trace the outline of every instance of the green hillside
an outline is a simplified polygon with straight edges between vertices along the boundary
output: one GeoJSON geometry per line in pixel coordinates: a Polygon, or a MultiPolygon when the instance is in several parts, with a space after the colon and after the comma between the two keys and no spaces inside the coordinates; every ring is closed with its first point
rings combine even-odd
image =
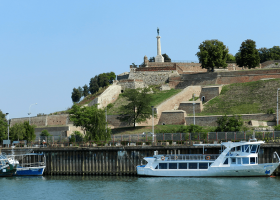
{"type": "Polygon", "coordinates": [[[275,114],[276,110],[277,89],[280,88],[280,79],[274,79],[270,80],[263,80],[245,83],[239,83],[223,86],[221,93],[219,96],[204,104],[204,108],[203,112],[195,114],[200,116],[207,115],[242,114],[267,113],[270,108],[275,114]]]}
{"type": "MultiPolygon", "coordinates": [[[[172,90],[159,91],[154,94],[153,95],[153,102],[152,100],[151,105],[157,106],[158,105],[164,101],[182,91],[181,89],[170,89],[172,90]]],[[[108,115],[117,115],[118,113],[119,107],[128,103],[128,101],[124,98],[123,98],[121,94],[120,94],[118,99],[117,99],[113,105],[114,106],[109,109],[108,110],[108,115]]]]}

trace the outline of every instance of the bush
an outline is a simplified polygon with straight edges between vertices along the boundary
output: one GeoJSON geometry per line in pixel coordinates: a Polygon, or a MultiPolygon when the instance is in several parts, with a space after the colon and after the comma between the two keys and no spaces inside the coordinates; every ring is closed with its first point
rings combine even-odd
{"type": "Polygon", "coordinates": [[[276,131],[280,131],[280,125],[278,125],[274,127],[275,132],[276,131]]]}
{"type": "Polygon", "coordinates": [[[51,136],[47,130],[46,129],[42,130],[42,131],[40,135],[41,136],[47,136],[45,137],[51,136]]]}
{"type": "Polygon", "coordinates": [[[126,146],[129,142],[130,141],[121,141],[121,145],[126,146]]]}
{"type": "Polygon", "coordinates": [[[273,108],[267,109],[266,115],[267,114],[273,114],[274,113],[274,109],[273,108]]]}
{"type": "Polygon", "coordinates": [[[78,131],[75,131],[71,134],[69,142],[83,142],[84,138],[83,134],[78,131]]]}

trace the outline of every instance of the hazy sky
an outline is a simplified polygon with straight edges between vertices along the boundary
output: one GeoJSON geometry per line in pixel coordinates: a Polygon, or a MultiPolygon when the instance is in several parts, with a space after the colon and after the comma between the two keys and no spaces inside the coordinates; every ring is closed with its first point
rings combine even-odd
{"type": "Polygon", "coordinates": [[[82,86],[89,83],[90,78],[101,73],[113,71],[117,74],[128,72],[130,63],[141,64],[145,55],[149,58],[156,55],[157,51],[156,44],[157,26],[160,30],[162,53],[167,53],[172,60],[198,60],[196,56],[199,44],[205,40],[218,39],[228,46],[230,53],[235,54],[244,40],[249,39],[256,41],[257,48],[279,46],[280,27],[279,22],[279,13],[280,1],[240,0],[198,0],[168,1],[160,0],[138,1],[74,0],[0,0],[0,84],[0,110],[10,113],[9,118],[28,117],[30,104],[39,103],[31,107],[31,116],[35,116],[39,113],[49,113],[64,110],[72,105],[71,94],[74,87],[82,86]]]}

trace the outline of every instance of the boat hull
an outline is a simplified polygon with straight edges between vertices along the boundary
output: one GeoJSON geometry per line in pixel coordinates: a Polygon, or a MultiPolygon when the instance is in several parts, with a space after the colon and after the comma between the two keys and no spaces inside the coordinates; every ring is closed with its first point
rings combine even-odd
{"type": "Polygon", "coordinates": [[[142,166],[137,166],[137,174],[141,176],[149,176],[174,177],[178,176],[183,177],[239,177],[270,176],[279,165],[279,163],[268,163],[264,164],[260,164],[252,166],[242,166],[220,167],[222,166],[214,167],[210,167],[207,169],[154,169],[142,166]]]}
{"type": "Polygon", "coordinates": [[[15,175],[18,176],[42,176],[45,168],[45,166],[41,166],[43,167],[29,167],[17,168],[16,173],[15,175]]]}
{"type": "Polygon", "coordinates": [[[9,164],[9,166],[5,168],[0,170],[0,177],[7,177],[11,176],[16,172],[16,168],[14,167],[12,166],[14,165],[9,164]]]}

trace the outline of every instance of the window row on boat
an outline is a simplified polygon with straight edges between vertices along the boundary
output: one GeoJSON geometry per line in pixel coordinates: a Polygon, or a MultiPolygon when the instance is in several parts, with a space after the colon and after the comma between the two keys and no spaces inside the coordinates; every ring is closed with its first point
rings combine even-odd
{"type": "Polygon", "coordinates": [[[253,153],[258,153],[259,147],[259,145],[243,145],[241,146],[233,147],[231,150],[231,152],[238,152],[253,153]]]}
{"type": "Polygon", "coordinates": [[[171,163],[160,163],[154,168],[157,169],[208,169],[208,167],[213,163],[211,162],[207,162],[199,163],[193,162],[195,163],[177,163],[173,162],[171,163]]]}
{"type": "Polygon", "coordinates": [[[230,165],[228,164],[235,165],[246,165],[251,164],[249,165],[258,164],[258,158],[256,157],[232,157],[230,158],[226,158],[223,164],[226,165],[230,165]]]}

